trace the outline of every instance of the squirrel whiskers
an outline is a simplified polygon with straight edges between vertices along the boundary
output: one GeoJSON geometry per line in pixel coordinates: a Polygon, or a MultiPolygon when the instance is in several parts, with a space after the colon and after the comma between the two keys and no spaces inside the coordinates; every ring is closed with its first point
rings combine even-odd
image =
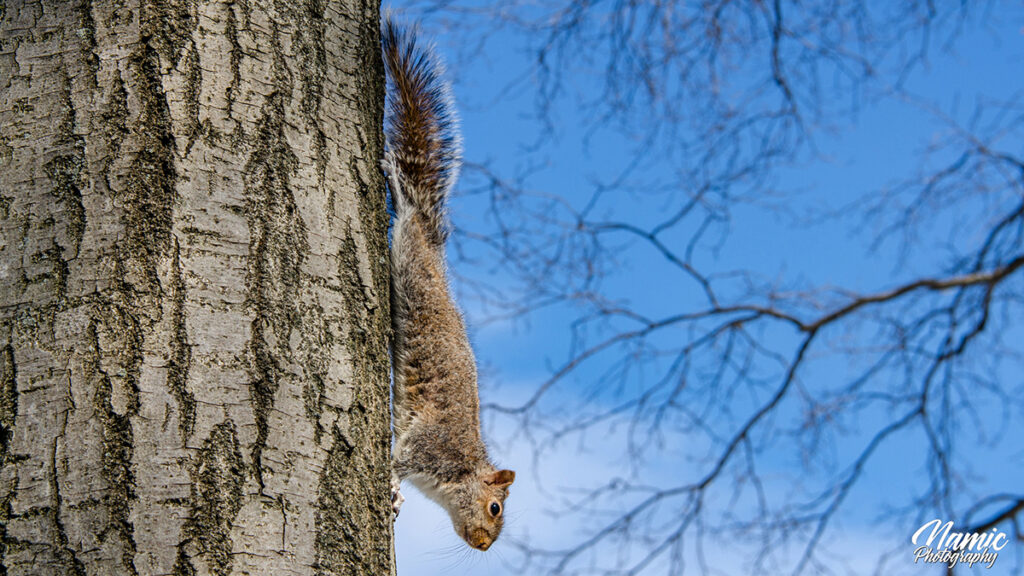
{"type": "Polygon", "coordinates": [[[444,246],[449,230],[445,204],[459,169],[460,145],[452,101],[440,64],[429,51],[418,46],[415,30],[401,29],[387,16],[382,29],[383,54],[388,78],[388,101],[385,131],[387,145],[385,164],[395,213],[391,245],[395,445],[393,458],[392,499],[396,515],[403,500],[398,490],[401,481],[407,479],[447,510],[457,534],[473,547],[485,551],[499,535],[503,525],[504,502],[516,474],[509,470],[499,470],[491,463],[481,437],[476,363],[462,317],[451,296],[447,279],[444,246]]]}

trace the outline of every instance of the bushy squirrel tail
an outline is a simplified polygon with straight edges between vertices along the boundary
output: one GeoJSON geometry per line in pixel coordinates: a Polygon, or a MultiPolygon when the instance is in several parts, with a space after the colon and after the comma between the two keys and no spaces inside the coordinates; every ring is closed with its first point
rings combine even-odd
{"type": "Polygon", "coordinates": [[[443,245],[449,232],[446,211],[446,199],[457,177],[461,160],[460,140],[454,108],[449,88],[443,77],[443,66],[429,49],[418,45],[416,28],[405,28],[395,23],[389,13],[385,16],[382,32],[383,55],[387,73],[387,109],[385,121],[386,151],[385,167],[388,174],[394,207],[400,221],[407,212],[421,222],[427,239],[436,246],[443,245]]]}

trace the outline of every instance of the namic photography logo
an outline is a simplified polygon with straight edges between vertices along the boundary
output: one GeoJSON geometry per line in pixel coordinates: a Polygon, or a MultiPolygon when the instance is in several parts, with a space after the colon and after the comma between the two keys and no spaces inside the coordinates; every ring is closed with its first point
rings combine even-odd
{"type": "Polygon", "coordinates": [[[991,569],[998,557],[999,553],[1009,542],[1008,536],[995,527],[983,532],[956,532],[952,521],[943,522],[938,518],[924,524],[913,534],[911,541],[916,547],[914,554],[914,562],[928,564],[946,564],[950,569],[961,563],[973,567],[977,564],[991,569]]]}

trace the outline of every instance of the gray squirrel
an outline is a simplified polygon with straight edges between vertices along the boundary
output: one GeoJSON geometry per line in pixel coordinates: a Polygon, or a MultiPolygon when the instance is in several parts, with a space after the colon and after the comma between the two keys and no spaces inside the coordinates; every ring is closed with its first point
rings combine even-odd
{"type": "Polygon", "coordinates": [[[392,483],[392,504],[396,517],[404,500],[399,490],[401,481],[406,479],[447,511],[457,534],[475,549],[488,550],[503,528],[504,503],[516,473],[493,466],[481,437],[476,364],[462,317],[451,296],[446,275],[445,244],[449,231],[445,205],[460,166],[460,144],[452,102],[440,63],[430,51],[418,45],[415,30],[400,27],[387,15],[382,28],[383,55],[388,79],[385,168],[395,214],[391,248],[394,396],[394,444],[392,483]]]}

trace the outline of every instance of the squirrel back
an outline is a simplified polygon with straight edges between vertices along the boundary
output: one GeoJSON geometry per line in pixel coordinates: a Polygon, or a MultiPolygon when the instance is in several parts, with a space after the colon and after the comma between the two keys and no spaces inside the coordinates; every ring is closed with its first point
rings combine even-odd
{"type": "Polygon", "coordinates": [[[385,131],[388,146],[384,163],[395,213],[391,243],[394,398],[394,434],[392,500],[396,515],[403,499],[399,491],[400,481],[407,479],[448,511],[457,534],[477,550],[487,550],[502,531],[505,498],[516,474],[510,470],[499,470],[491,463],[481,437],[476,363],[461,315],[449,291],[443,247],[449,231],[445,203],[458,172],[460,156],[455,117],[447,85],[443,80],[440,63],[417,44],[415,30],[400,29],[388,16],[382,27],[383,53],[388,76],[388,102],[385,131]]]}

